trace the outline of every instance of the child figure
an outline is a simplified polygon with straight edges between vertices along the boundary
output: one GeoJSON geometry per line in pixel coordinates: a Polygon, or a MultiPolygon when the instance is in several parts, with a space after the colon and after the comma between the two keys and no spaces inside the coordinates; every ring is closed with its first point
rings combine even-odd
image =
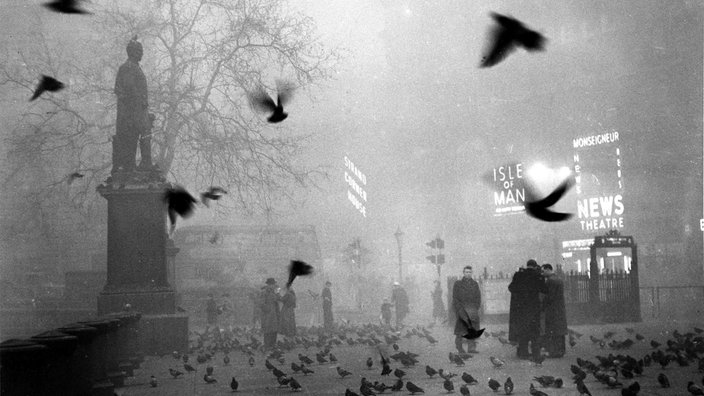
{"type": "Polygon", "coordinates": [[[382,304],[381,307],[381,313],[382,319],[385,325],[390,326],[391,321],[392,317],[392,309],[391,311],[392,306],[388,299],[384,299],[382,304]]]}

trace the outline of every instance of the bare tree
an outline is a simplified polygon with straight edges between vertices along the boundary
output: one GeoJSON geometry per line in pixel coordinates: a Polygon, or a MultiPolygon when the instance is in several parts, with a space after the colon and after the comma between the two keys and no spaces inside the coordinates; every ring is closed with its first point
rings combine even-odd
{"type": "Polygon", "coordinates": [[[8,58],[0,66],[0,86],[11,86],[29,95],[40,74],[51,74],[67,83],[67,89],[56,94],[42,96],[17,122],[7,143],[16,148],[31,145],[44,156],[53,156],[53,181],[42,187],[51,191],[66,189],[66,176],[75,171],[86,175],[78,186],[70,187],[71,201],[86,209],[96,197],[94,187],[107,178],[111,165],[111,142],[114,131],[116,100],[113,90],[117,68],[125,59],[125,44],[136,34],[146,49],[142,65],[149,84],[149,111],[156,115],[152,136],[154,162],[179,182],[188,182],[189,187],[198,189],[213,185],[227,187],[237,209],[270,211],[273,203],[281,197],[290,197],[296,187],[306,186],[325,173],[323,167],[307,168],[294,161],[299,150],[309,136],[291,131],[284,126],[271,126],[250,109],[247,94],[261,85],[271,90],[276,79],[282,78],[301,88],[330,77],[340,57],[340,50],[325,48],[315,34],[315,25],[309,17],[286,9],[284,3],[274,0],[148,0],[131,8],[112,5],[96,15],[94,34],[85,41],[53,45],[39,32],[35,47],[8,58]]]}

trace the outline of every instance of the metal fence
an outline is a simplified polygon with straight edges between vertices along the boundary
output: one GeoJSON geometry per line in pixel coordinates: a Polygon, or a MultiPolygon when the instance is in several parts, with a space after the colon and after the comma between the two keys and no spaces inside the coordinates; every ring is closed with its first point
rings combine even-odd
{"type": "Polygon", "coordinates": [[[695,319],[704,317],[704,286],[701,285],[697,286],[658,286],[640,287],[640,293],[641,309],[643,320],[674,320],[695,319]]]}

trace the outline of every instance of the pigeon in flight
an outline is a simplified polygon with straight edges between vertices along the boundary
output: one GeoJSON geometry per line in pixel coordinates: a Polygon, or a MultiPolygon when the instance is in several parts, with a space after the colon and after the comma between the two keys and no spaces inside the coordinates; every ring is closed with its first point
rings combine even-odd
{"type": "Polygon", "coordinates": [[[49,3],[45,3],[42,5],[46,7],[57,13],[74,14],[89,14],[91,13],[82,9],[78,6],[81,0],[55,0],[49,3]]]}
{"type": "Polygon", "coordinates": [[[510,17],[495,13],[490,13],[497,24],[493,30],[491,36],[491,40],[488,50],[484,55],[480,63],[480,68],[486,68],[494,66],[499,63],[504,59],[518,46],[524,47],[527,51],[538,51],[543,50],[546,40],[540,33],[527,28],[519,21],[510,17]]]}
{"type": "Polygon", "coordinates": [[[200,194],[201,196],[201,202],[207,207],[209,207],[209,200],[219,200],[223,194],[227,194],[227,191],[219,187],[214,186],[209,188],[209,190],[200,194]]]}
{"type": "Polygon", "coordinates": [[[303,276],[311,274],[313,271],[313,267],[305,262],[296,260],[291,260],[289,268],[289,278],[286,287],[289,288],[297,276],[303,276]]]}
{"type": "Polygon", "coordinates": [[[166,190],[163,197],[164,202],[168,205],[168,215],[172,228],[172,232],[175,226],[178,215],[185,218],[192,214],[195,206],[196,199],[182,187],[176,186],[166,190]]]}
{"type": "Polygon", "coordinates": [[[42,75],[42,78],[35,90],[32,97],[31,96],[30,101],[33,101],[43,94],[43,93],[47,91],[52,92],[56,92],[64,88],[64,84],[52,77],[44,75],[42,75]]]}
{"type": "Polygon", "coordinates": [[[549,209],[548,208],[556,204],[575,183],[574,177],[569,177],[564,181],[551,193],[546,197],[538,201],[533,190],[528,186],[526,186],[526,201],[525,205],[526,211],[530,216],[546,222],[553,222],[564,221],[572,217],[573,214],[569,213],[554,212],[549,209]]]}
{"type": "Polygon", "coordinates": [[[293,88],[291,84],[281,82],[277,82],[277,102],[275,102],[269,94],[262,88],[258,88],[256,92],[250,94],[250,102],[255,109],[263,112],[272,113],[266,120],[270,123],[278,123],[286,119],[288,115],[284,110],[283,106],[288,102],[293,92],[293,88]]]}
{"type": "Polygon", "coordinates": [[[78,172],[74,172],[68,176],[67,183],[69,185],[71,185],[76,179],[85,177],[84,176],[84,175],[78,172]]]}

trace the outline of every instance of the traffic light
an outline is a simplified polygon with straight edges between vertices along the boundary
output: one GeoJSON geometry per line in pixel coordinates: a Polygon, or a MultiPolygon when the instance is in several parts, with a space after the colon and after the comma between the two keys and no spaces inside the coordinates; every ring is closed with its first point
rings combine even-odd
{"type": "Polygon", "coordinates": [[[435,264],[444,264],[445,262],[445,256],[442,254],[436,254],[438,255],[433,255],[425,257],[432,263],[435,264]]]}
{"type": "Polygon", "coordinates": [[[443,240],[438,237],[435,240],[437,248],[441,250],[444,249],[444,240],[443,240]]]}
{"type": "Polygon", "coordinates": [[[439,236],[432,240],[431,241],[426,243],[426,245],[433,249],[444,249],[444,240],[442,240],[439,236]]]}

